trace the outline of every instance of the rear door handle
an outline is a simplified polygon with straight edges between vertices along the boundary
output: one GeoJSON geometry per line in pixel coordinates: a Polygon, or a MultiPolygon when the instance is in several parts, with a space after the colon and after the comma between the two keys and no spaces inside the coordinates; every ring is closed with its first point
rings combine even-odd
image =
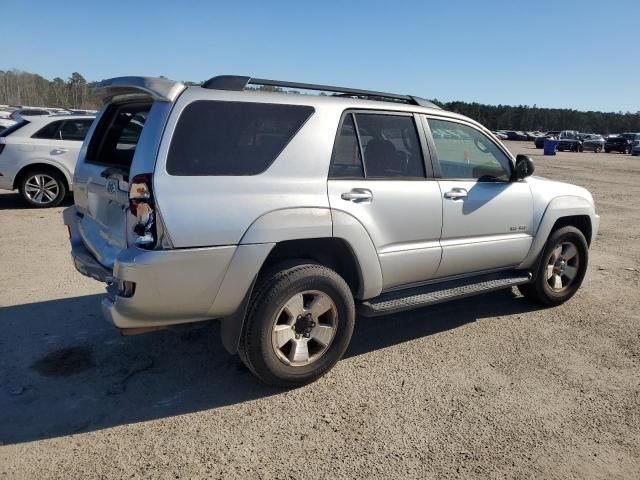
{"type": "Polygon", "coordinates": [[[57,155],[62,154],[68,152],[68,149],[62,148],[55,148],[57,149],[53,149],[50,153],[53,155],[57,155]]]}
{"type": "Polygon", "coordinates": [[[350,201],[354,203],[369,203],[372,201],[373,197],[371,190],[362,188],[355,188],[348,192],[342,193],[341,196],[342,200],[350,201]]]}
{"type": "Polygon", "coordinates": [[[453,200],[466,198],[468,195],[468,191],[466,190],[467,189],[455,187],[457,188],[453,188],[449,191],[444,193],[444,198],[451,199],[453,200]]]}

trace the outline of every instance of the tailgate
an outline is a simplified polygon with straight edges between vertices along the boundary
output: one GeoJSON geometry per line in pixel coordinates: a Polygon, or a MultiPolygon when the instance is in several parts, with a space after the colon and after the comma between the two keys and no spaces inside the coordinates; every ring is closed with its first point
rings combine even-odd
{"type": "Polygon", "coordinates": [[[77,230],[85,246],[100,264],[111,270],[118,254],[133,243],[136,220],[129,207],[129,180],[140,173],[152,174],[155,167],[155,161],[163,129],[173,104],[171,99],[162,97],[155,92],[148,92],[137,85],[129,86],[121,84],[123,80],[133,82],[129,76],[118,83],[118,79],[110,80],[106,86],[97,88],[97,93],[107,97],[106,103],[89,133],[80,153],[74,177],[74,199],[77,210],[77,230]]]}

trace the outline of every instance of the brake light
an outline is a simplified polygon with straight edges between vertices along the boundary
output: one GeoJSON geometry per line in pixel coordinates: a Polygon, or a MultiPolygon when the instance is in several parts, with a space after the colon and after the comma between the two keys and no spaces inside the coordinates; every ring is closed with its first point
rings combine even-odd
{"type": "Polygon", "coordinates": [[[135,244],[142,248],[151,249],[155,244],[156,233],[155,228],[155,222],[154,205],[152,187],[152,174],[141,174],[135,176],[129,183],[130,187],[129,192],[129,204],[131,213],[136,217],[138,223],[134,226],[135,240],[135,244]]]}

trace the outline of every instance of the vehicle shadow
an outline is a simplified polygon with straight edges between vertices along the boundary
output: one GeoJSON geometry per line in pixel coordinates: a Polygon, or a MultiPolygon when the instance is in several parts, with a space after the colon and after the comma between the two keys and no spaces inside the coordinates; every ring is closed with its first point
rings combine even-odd
{"type": "MultiPolygon", "coordinates": [[[[208,322],[185,329],[168,330],[131,337],[121,337],[100,315],[101,294],[0,308],[0,327],[3,333],[0,339],[0,441],[6,444],[38,440],[222,407],[273,395],[284,395],[287,391],[262,385],[246,370],[237,357],[229,355],[221,345],[218,322],[208,322]]],[[[536,308],[508,290],[419,310],[378,318],[359,318],[347,358],[458,327],[484,318],[522,313],[536,308]]]]}
{"type": "MultiPolygon", "coordinates": [[[[40,210],[37,208],[35,208],[26,203],[18,193],[0,193],[0,211],[5,210],[40,210]]],[[[73,195],[67,195],[60,205],[55,208],[61,208],[73,205],[73,195]]]]}

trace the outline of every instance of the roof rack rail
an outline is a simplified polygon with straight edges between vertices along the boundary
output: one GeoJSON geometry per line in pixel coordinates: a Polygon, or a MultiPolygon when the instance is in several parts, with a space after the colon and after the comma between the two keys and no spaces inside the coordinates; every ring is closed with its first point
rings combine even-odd
{"type": "Polygon", "coordinates": [[[202,84],[203,88],[220,90],[241,91],[245,89],[248,85],[259,85],[293,89],[321,91],[338,93],[347,96],[364,97],[377,100],[403,102],[404,103],[439,109],[440,107],[431,102],[420,97],[383,92],[325,85],[274,80],[254,78],[246,76],[223,75],[211,78],[202,84]]]}

